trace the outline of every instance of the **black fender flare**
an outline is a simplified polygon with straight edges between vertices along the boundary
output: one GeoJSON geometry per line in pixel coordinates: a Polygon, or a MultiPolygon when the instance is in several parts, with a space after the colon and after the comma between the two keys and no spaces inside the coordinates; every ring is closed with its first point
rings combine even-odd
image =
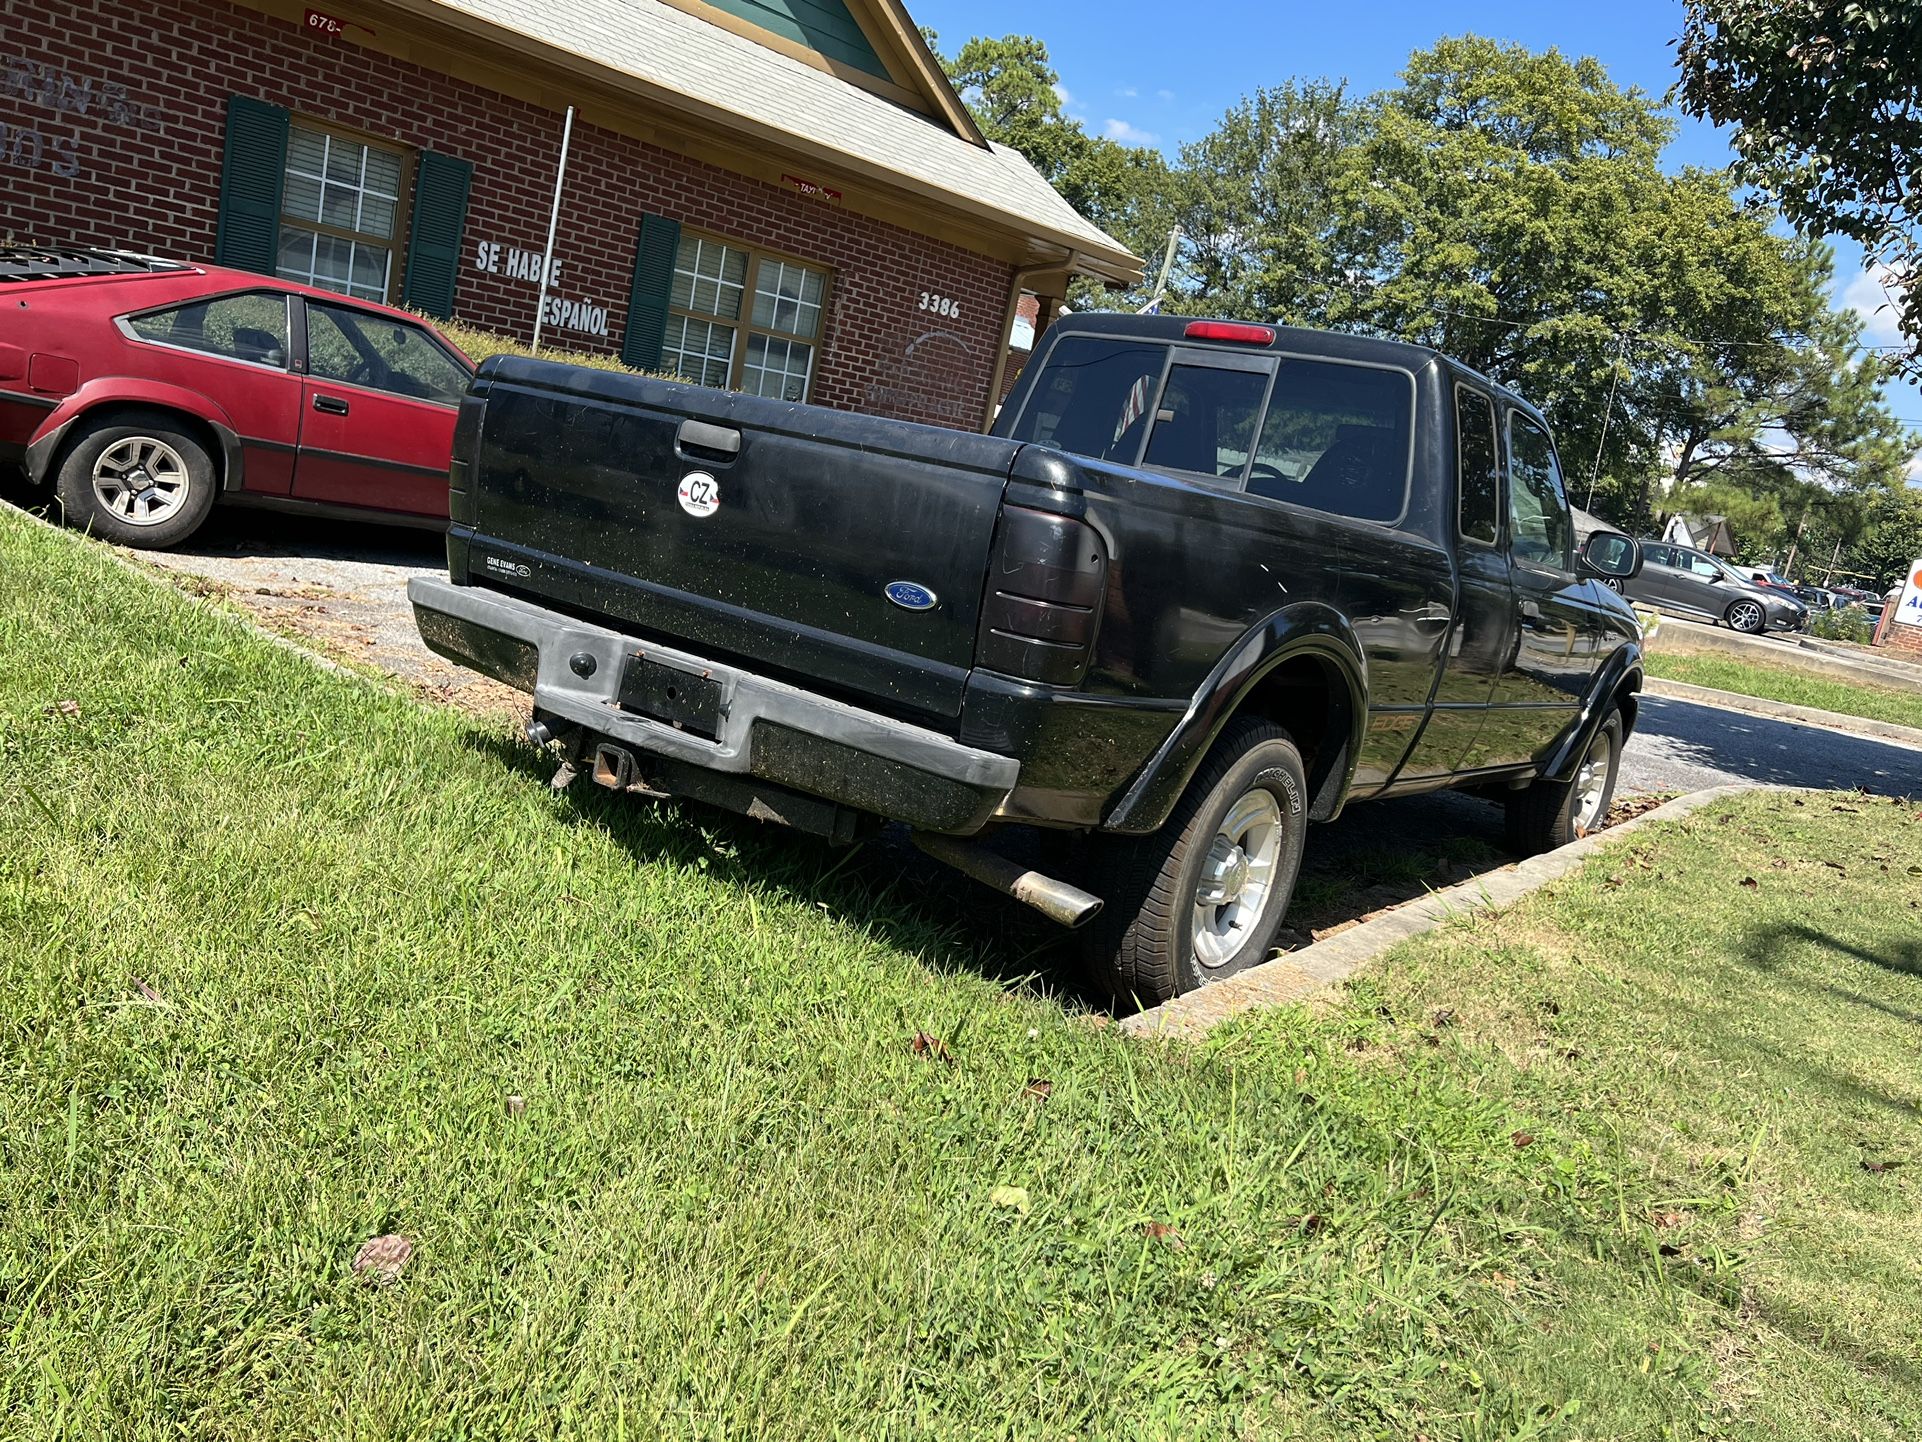
{"type": "MultiPolygon", "coordinates": [[[[1632,694],[1640,694],[1644,677],[1644,659],[1640,643],[1627,641],[1611,654],[1596,673],[1576,717],[1550,752],[1541,770],[1542,777],[1557,782],[1566,782],[1572,778],[1606,717],[1625,688],[1632,694]]],[[[1625,719],[1625,742],[1633,721],[1632,716],[1625,719]]]]}
{"type": "Polygon", "coordinates": [[[1350,788],[1367,719],[1367,659],[1349,620],[1324,602],[1303,602],[1278,611],[1256,625],[1226,652],[1197,692],[1185,714],[1104,819],[1103,829],[1132,834],[1151,833],[1165,822],[1221,732],[1260,684],[1285,663],[1308,656],[1329,663],[1346,686],[1350,720],[1349,735],[1340,738],[1332,768],[1324,761],[1316,770],[1324,777],[1320,786],[1309,778],[1318,820],[1337,813],[1350,788]]]}

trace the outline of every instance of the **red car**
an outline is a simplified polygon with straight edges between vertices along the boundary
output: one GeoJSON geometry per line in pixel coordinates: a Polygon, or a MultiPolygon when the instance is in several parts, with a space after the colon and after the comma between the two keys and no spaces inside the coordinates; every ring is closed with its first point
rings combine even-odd
{"type": "Polygon", "coordinates": [[[68,521],[118,544],[159,549],[185,541],[218,503],[369,516],[400,523],[444,523],[448,513],[448,470],[457,406],[474,364],[431,326],[404,311],[251,273],[98,250],[0,249],[0,462],[18,461],[34,483],[52,483],[68,521]]]}

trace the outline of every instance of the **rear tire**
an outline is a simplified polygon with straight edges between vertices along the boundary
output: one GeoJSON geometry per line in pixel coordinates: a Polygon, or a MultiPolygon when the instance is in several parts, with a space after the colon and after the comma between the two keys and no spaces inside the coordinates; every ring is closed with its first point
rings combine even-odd
{"type": "Polygon", "coordinates": [[[1622,712],[1614,709],[1599,729],[1574,776],[1564,783],[1541,778],[1525,789],[1511,794],[1505,804],[1506,835],[1510,849],[1525,856],[1554,850],[1598,829],[1604,824],[1612,802],[1625,734],[1622,712]]]}
{"type": "Polygon", "coordinates": [[[216,484],[215,464],[202,443],[174,418],[155,412],[120,412],[83,426],[67,447],[56,474],[56,494],[67,523],[115,544],[144,549],[163,549],[184,542],[202,524],[214,503],[216,484]]]}
{"type": "Polygon", "coordinates": [[[1724,620],[1733,630],[1745,634],[1758,634],[1766,628],[1766,613],[1761,603],[1747,598],[1742,598],[1731,604],[1725,612],[1724,620]]]}
{"type": "Polygon", "coordinates": [[[1232,721],[1161,830],[1143,838],[1106,838],[1093,850],[1098,866],[1089,883],[1108,903],[1085,937],[1093,981],[1121,1004],[1154,1005],[1237,973],[1266,959],[1288,909],[1301,859],[1305,829],[1305,773],[1299,751],[1283,729],[1263,719],[1232,721]]]}

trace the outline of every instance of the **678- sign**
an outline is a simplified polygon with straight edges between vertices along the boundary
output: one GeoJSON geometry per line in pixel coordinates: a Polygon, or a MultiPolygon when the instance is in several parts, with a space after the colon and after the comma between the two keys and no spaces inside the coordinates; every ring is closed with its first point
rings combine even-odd
{"type": "Polygon", "coordinates": [[[336,18],[313,9],[308,9],[305,13],[305,25],[308,30],[332,37],[339,36],[345,30],[344,22],[336,18]]]}

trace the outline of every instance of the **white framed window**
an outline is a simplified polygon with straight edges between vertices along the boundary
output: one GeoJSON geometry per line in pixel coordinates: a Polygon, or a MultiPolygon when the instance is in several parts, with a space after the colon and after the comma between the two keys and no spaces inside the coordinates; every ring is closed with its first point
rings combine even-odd
{"type": "Polygon", "coordinates": [[[684,232],[678,252],[662,355],[663,369],[696,383],[741,389],[749,393],[794,401],[807,399],[822,331],[828,272],[715,238],[684,232]]]}
{"type": "Polygon", "coordinates": [[[397,257],[405,186],[412,157],[404,151],[384,147],[297,119],[290,129],[276,273],[283,278],[369,300],[387,302],[398,275],[397,257]]]}

